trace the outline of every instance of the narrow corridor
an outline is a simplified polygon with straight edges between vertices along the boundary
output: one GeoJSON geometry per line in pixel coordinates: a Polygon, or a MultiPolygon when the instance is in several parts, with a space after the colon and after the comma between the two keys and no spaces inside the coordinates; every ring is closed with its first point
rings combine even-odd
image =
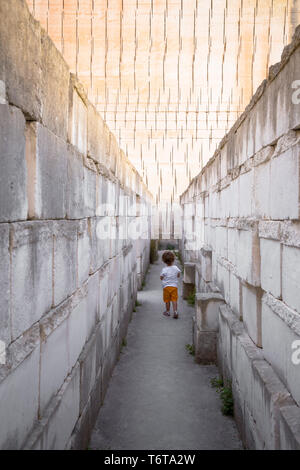
{"type": "Polygon", "coordinates": [[[210,379],[219,375],[216,366],[201,366],[195,363],[192,356],[186,351],[185,345],[192,343],[192,321],[193,309],[180,296],[179,303],[180,320],[162,316],[163,307],[161,285],[159,275],[163,265],[160,260],[150,267],[144,289],[138,293],[139,306],[128,329],[127,344],[123,349],[120,359],[115,368],[103,406],[100,411],[91,439],[89,448],[94,450],[99,449],[133,450],[146,449],[156,450],[163,449],[183,450],[196,449],[242,449],[236,427],[233,419],[223,416],[220,410],[220,399],[210,384],[210,379]]]}

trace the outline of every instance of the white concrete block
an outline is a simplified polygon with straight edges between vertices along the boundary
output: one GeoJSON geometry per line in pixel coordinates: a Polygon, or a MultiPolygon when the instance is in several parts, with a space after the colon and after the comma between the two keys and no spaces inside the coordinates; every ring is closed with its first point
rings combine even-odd
{"type": "Polygon", "coordinates": [[[241,312],[246,330],[248,334],[252,340],[258,347],[262,347],[262,308],[261,304],[263,291],[258,287],[254,287],[244,283],[242,285],[242,312],[241,312]]]}
{"type": "Polygon", "coordinates": [[[41,356],[40,379],[40,412],[43,414],[50,401],[56,394],[62,385],[69,371],[70,364],[69,360],[68,341],[73,340],[69,335],[67,321],[63,321],[41,344],[41,356]]]}
{"type": "Polygon", "coordinates": [[[87,338],[90,338],[95,328],[96,323],[99,321],[100,301],[100,288],[99,271],[89,277],[87,286],[88,288],[87,301],[86,324],[87,338]]]}
{"type": "Polygon", "coordinates": [[[0,401],[2,405],[0,408],[0,448],[4,450],[17,450],[21,448],[32,428],[34,422],[38,419],[39,392],[39,369],[40,351],[38,346],[5,380],[0,383],[0,401]]]}
{"type": "Polygon", "coordinates": [[[25,220],[27,217],[28,206],[27,193],[27,174],[25,152],[25,120],[23,115],[19,109],[4,104],[0,104],[0,114],[1,118],[0,125],[0,148],[1,162],[0,185],[0,198],[1,202],[0,213],[0,222],[19,220],[25,220]]]}
{"type": "Polygon", "coordinates": [[[83,298],[80,303],[76,306],[67,319],[68,329],[69,342],[68,347],[69,367],[72,368],[75,364],[79,357],[84,345],[88,338],[88,320],[87,322],[88,311],[87,309],[88,305],[87,298],[83,298]]]}
{"type": "Polygon", "coordinates": [[[239,215],[239,199],[240,201],[239,192],[239,178],[237,178],[231,182],[230,188],[229,201],[230,199],[229,212],[229,216],[232,217],[238,217],[239,215]]]}
{"type": "Polygon", "coordinates": [[[97,361],[97,346],[96,337],[94,334],[91,339],[86,345],[83,350],[80,356],[80,411],[81,413],[88,402],[90,395],[95,384],[97,373],[96,365],[97,361]]]}
{"type": "Polygon", "coordinates": [[[68,192],[67,193],[67,218],[72,219],[83,218],[86,214],[85,215],[84,192],[84,170],[82,156],[71,146],[68,147],[67,162],[68,192]]]}
{"type": "Polygon", "coordinates": [[[96,173],[92,171],[85,167],[83,172],[84,174],[83,185],[84,191],[83,189],[84,197],[84,213],[86,217],[95,216],[96,212],[96,173]]]}
{"type": "Polygon", "coordinates": [[[237,230],[233,228],[228,228],[228,259],[235,267],[237,264],[237,254],[238,248],[239,234],[238,230],[237,230]]]}
{"type": "Polygon", "coordinates": [[[48,422],[43,439],[43,448],[49,450],[63,450],[65,449],[79,416],[80,390],[80,368],[78,366],[67,379],[59,393],[57,399],[57,405],[48,422]]]}
{"type": "Polygon", "coordinates": [[[263,298],[262,312],[262,341],[263,351],[267,361],[270,363],[280,378],[286,385],[297,404],[300,405],[300,381],[299,366],[293,360],[293,353],[295,353],[293,346],[294,342],[300,340],[300,322],[297,314],[292,311],[281,302],[269,296],[263,298]]]}
{"type": "Polygon", "coordinates": [[[260,247],[258,235],[256,231],[252,231],[240,230],[239,234],[237,256],[237,266],[238,274],[242,279],[246,281],[250,284],[256,286],[260,285],[260,247]]]}
{"type": "Polygon", "coordinates": [[[300,188],[299,181],[299,145],[296,145],[286,151],[277,157],[272,159],[271,164],[271,192],[270,196],[271,218],[280,220],[289,219],[299,219],[299,192],[300,188]]]}
{"type": "Polygon", "coordinates": [[[283,384],[278,378],[271,366],[265,361],[254,361],[253,366],[254,377],[253,384],[253,400],[252,404],[253,416],[256,422],[257,428],[263,438],[265,450],[270,450],[278,448],[279,442],[278,416],[279,406],[290,402],[290,396],[287,390],[283,384]]]}
{"type": "Polygon", "coordinates": [[[230,279],[229,280],[230,289],[229,294],[229,303],[232,310],[238,317],[240,316],[241,308],[241,286],[240,279],[231,271],[229,275],[230,279]]]}
{"type": "Polygon", "coordinates": [[[196,293],[196,318],[197,326],[200,331],[212,331],[216,332],[219,328],[218,318],[219,314],[219,307],[224,303],[224,299],[221,294],[211,293],[205,293],[207,294],[200,293],[196,293]]]}
{"type": "Polygon", "coordinates": [[[78,225],[78,283],[80,287],[83,283],[87,280],[89,276],[91,261],[91,240],[89,231],[88,227],[88,223],[87,219],[83,219],[85,220],[80,221],[78,225]]]}
{"type": "Polygon", "coordinates": [[[85,156],[87,152],[87,108],[84,102],[79,94],[75,88],[73,91],[72,115],[71,130],[71,143],[85,156]]]}
{"type": "Polygon", "coordinates": [[[279,241],[263,239],[263,237],[260,241],[261,263],[261,283],[262,289],[273,294],[275,297],[280,298],[281,296],[281,258],[282,246],[279,241]]]}
{"type": "Polygon", "coordinates": [[[53,226],[52,222],[43,222],[35,221],[31,222],[17,223],[13,225],[12,246],[12,296],[11,300],[12,330],[12,337],[15,339],[37,321],[50,309],[52,302],[52,263],[53,241],[53,226]]]}
{"type": "Polygon", "coordinates": [[[216,230],[216,251],[217,255],[226,259],[227,259],[228,255],[228,248],[227,231],[227,227],[216,227],[215,232],[216,230]]]}
{"type": "Polygon", "coordinates": [[[300,249],[288,246],[283,246],[282,255],[282,297],[284,302],[292,308],[297,310],[297,312],[300,312],[300,290],[299,286],[300,272],[300,249]]]}
{"type": "Polygon", "coordinates": [[[205,282],[211,282],[212,280],[212,250],[211,250],[207,247],[203,247],[200,252],[201,268],[201,275],[205,282]]]}
{"type": "Polygon", "coordinates": [[[271,162],[269,161],[259,165],[254,168],[254,195],[255,215],[258,217],[270,217],[270,207],[271,175],[271,162]]]}
{"type": "Polygon", "coordinates": [[[229,277],[230,273],[228,269],[224,266],[222,264],[218,263],[217,268],[217,272],[216,283],[225,299],[225,301],[229,303],[230,290],[229,277]]]}
{"type": "Polygon", "coordinates": [[[48,129],[36,122],[35,128],[36,136],[36,155],[32,152],[27,156],[27,160],[34,167],[34,159],[36,159],[35,168],[35,173],[31,173],[30,189],[35,191],[35,202],[34,213],[36,218],[54,219],[65,218],[67,210],[68,172],[67,168],[68,156],[68,151],[67,144],[49,131],[48,129]]]}
{"type": "Polygon", "coordinates": [[[286,406],[280,407],[279,414],[279,423],[280,443],[279,450],[300,450],[300,408],[296,406],[286,406]]]}
{"type": "Polygon", "coordinates": [[[0,323],[1,327],[0,336],[0,340],[4,342],[6,345],[10,343],[11,339],[10,314],[10,266],[9,243],[9,224],[0,224],[0,238],[1,242],[0,249],[0,289],[2,294],[0,297],[0,323]]]}
{"type": "Polygon", "coordinates": [[[54,305],[57,305],[73,293],[76,289],[77,267],[77,237],[78,223],[73,221],[61,221],[59,222],[55,222],[54,256],[54,305]]]}
{"type": "Polygon", "coordinates": [[[105,316],[107,310],[108,300],[108,292],[109,274],[108,270],[105,270],[104,272],[100,274],[100,298],[99,306],[100,308],[99,317],[100,323],[102,320],[105,316]]]}
{"type": "Polygon", "coordinates": [[[186,262],[188,263],[184,263],[184,271],[183,282],[193,284],[195,284],[195,263],[194,263],[186,262]]]}
{"type": "Polygon", "coordinates": [[[250,171],[239,176],[239,217],[251,217],[253,214],[254,206],[253,208],[254,184],[254,171],[250,171]]]}

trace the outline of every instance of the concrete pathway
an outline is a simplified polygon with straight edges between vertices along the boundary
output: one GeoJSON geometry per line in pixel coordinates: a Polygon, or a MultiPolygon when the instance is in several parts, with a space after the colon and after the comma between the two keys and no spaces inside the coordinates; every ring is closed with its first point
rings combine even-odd
{"type": "Polygon", "coordinates": [[[138,308],[129,327],[126,347],[124,347],[119,361],[114,370],[104,404],[100,411],[89,445],[89,449],[122,450],[164,450],[241,449],[241,445],[233,418],[223,416],[220,410],[221,404],[218,394],[210,385],[210,379],[219,375],[216,366],[201,366],[195,363],[193,357],[185,350],[185,344],[192,344],[192,320],[193,308],[180,298],[179,303],[179,320],[162,316],[163,308],[161,282],[159,276],[163,263],[160,261],[150,267],[146,280],[146,285],[143,291],[139,292],[138,299],[142,305],[138,308]]]}

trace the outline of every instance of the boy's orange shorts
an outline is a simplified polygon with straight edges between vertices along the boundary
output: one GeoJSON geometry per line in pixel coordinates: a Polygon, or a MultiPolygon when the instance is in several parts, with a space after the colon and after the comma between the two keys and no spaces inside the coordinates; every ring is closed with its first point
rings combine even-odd
{"type": "Polygon", "coordinates": [[[163,289],[163,299],[165,303],[172,301],[174,301],[174,302],[178,300],[178,291],[177,287],[169,286],[168,286],[163,289]]]}

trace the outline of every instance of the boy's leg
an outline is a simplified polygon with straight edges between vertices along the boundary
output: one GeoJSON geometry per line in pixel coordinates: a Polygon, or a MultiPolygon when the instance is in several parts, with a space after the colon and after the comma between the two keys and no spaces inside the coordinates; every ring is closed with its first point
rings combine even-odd
{"type": "Polygon", "coordinates": [[[168,316],[170,316],[170,302],[165,302],[166,308],[165,313],[164,311],[163,315],[168,316]]]}
{"type": "Polygon", "coordinates": [[[179,289],[175,288],[172,294],[172,300],[173,310],[173,314],[174,318],[178,318],[177,306],[178,294],[178,290],[179,289]]]}

